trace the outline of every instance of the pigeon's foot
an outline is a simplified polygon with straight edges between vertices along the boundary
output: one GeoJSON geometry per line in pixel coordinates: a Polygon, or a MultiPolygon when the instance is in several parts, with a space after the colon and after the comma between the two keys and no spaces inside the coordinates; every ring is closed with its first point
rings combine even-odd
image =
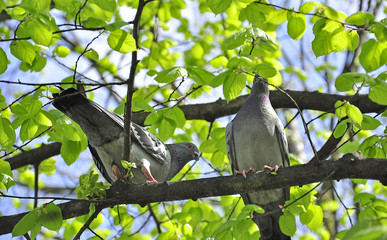
{"type": "Polygon", "coordinates": [[[118,165],[113,164],[112,166],[112,170],[117,179],[119,179],[120,175],[120,172],[117,166],[118,165]]]}
{"type": "Polygon", "coordinates": [[[275,165],[275,166],[274,168],[267,165],[264,165],[263,170],[268,170],[272,172],[274,172],[272,171],[276,172],[279,170],[277,169],[283,168],[283,164],[279,164],[281,165],[275,165]]]}
{"type": "Polygon", "coordinates": [[[243,170],[241,171],[235,170],[235,175],[238,174],[242,174],[243,177],[246,178],[246,174],[254,171],[254,169],[253,168],[249,168],[249,170],[243,170]]]}
{"type": "Polygon", "coordinates": [[[147,180],[146,183],[148,184],[153,183],[157,183],[159,182],[155,179],[154,178],[151,173],[149,167],[145,165],[141,165],[143,166],[141,168],[144,173],[150,180],[147,180]]]}

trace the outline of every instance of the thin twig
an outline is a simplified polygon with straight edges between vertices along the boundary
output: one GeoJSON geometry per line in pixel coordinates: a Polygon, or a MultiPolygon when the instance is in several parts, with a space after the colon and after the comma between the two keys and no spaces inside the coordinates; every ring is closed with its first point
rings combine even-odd
{"type": "Polygon", "coordinates": [[[152,206],[149,204],[147,204],[149,210],[151,215],[153,218],[155,222],[157,227],[158,233],[162,233],[161,229],[161,225],[156,215],[153,210],[152,206]]]}
{"type": "Polygon", "coordinates": [[[137,53],[139,47],[138,42],[140,26],[140,21],[142,12],[145,4],[144,0],[139,0],[139,3],[135,17],[133,27],[133,37],[135,41],[136,45],[136,51],[132,51],[132,61],[130,70],[130,74],[127,83],[128,83],[127,92],[127,100],[125,105],[124,126],[124,147],[123,145],[124,150],[123,159],[130,162],[131,140],[131,130],[132,106],[132,100],[136,70],[138,64],[137,53]]]}
{"type": "Polygon", "coordinates": [[[80,237],[84,231],[88,228],[91,223],[98,215],[103,208],[103,206],[101,205],[97,205],[95,210],[94,212],[89,218],[86,222],[78,232],[74,238],[72,239],[75,240],[80,239],[80,237]]]}
{"type": "Polygon", "coordinates": [[[333,189],[333,190],[336,196],[339,200],[343,207],[345,208],[347,216],[348,216],[350,224],[351,224],[351,227],[353,227],[353,223],[348,211],[349,207],[348,209],[340,197],[335,188],[334,186],[333,189]]]}

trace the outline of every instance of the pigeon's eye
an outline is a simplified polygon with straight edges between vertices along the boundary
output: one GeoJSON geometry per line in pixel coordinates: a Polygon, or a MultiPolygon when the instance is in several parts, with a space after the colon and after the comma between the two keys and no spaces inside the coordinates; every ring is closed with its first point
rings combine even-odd
{"type": "Polygon", "coordinates": [[[187,144],[188,149],[189,148],[192,148],[192,144],[188,143],[190,144],[187,144]]]}

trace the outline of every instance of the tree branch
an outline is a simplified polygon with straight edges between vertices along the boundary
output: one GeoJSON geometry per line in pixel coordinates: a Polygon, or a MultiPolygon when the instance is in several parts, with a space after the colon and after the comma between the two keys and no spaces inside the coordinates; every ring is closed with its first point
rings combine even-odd
{"type": "Polygon", "coordinates": [[[6,159],[4,160],[9,162],[11,166],[11,169],[14,169],[22,167],[26,165],[31,164],[32,165],[37,164],[50,157],[60,154],[61,143],[57,142],[52,143],[48,144],[43,144],[39,147],[28,151],[23,152],[17,155],[6,159]]]}
{"type": "MultiPolygon", "coordinates": [[[[363,113],[380,112],[386,109],[386,107],[375,103],[370,100],[367,95],[344,96],[335,94],[330,94],[314,92],[294,91],[287,90],[286,92],[295,100],[301,109],[315,110],[333,113],[335,109],[334,106],[335,102],[339,100],[345,100],[358,107],[363,113]]],[[[248,95],[243,95],[229,102],[220,99],[214,102],[202,104],[197,104],[183,105],[179,106],[185,115],[186,119],[190,120],[199,119],[206,120],[211,122],[218,118],[234,114],[236,114],[244,103],[248,95]]],[[[47,145],[43,145],[39,148],[24,152],[11,158],[5,159],[11,163],[11,169],[15,169],[29,164],[33,164],[44,160],[60,153],[60,143],[52,143],[47,145]]],[[[278,91],[271,91],[270,98],[272,104],[274,108],[294,108],[293,102],[289,101],[287,96],[278,91]]],[[[143,125],[145,120],[149,113],[144,112],[142,113],[133,113],[132,121],[137,123],[143,125]]]]}
{"type": "MultiPolygon", "coordinates": [[[[235,194],[274,189],[283,187],[298,186],[321,181],[337,180],[349,178],[376,179],[387,185],[387,159],[377,159],[365,158],[357,154],[347,154],[338,160],[321,161],[318,165],[314,164],[305,164],[284,168],[279,170],[277,175],[268,174],[265,172],[260,172],[249,174],[244,179],[241,175],[210,178],[176,182],[166,182],[157,184],[129,185],[123,183],[119,181],[114,184],[107,191],[107,200],[101,203],[105,207],[111,207],[120,204],[139,204],[143,206],[149,203],[164,201],[172,201],[188,199],[194,199],[235,194]]],[[[58,205],[62,210],[62,217],[66,219],[87,214],[89,210],[89,202],[69,201],[58,205]]],[[[15,225],[26,213],[0,217],[0,235],[10,233],[15,225]]]]}
{"type": "MultiPolygon", "coordinates": [[[[315,92],[296,91],[286,90],[286,91],[297,103],[301,110],[315,110],[333,113],[335,109],[334,104],[339,100],[345,100],[358,107],[361,112],[364,113],[379,112],[385,109],[386,107],[373,102],[368,97],[368,95],[360,95],[348,96],[315,92]]],[[[206,120],[210,122],[215,120],[218,118],[234,114],[236,114],[244,103],[248,95],[243,95],[227,103],[227,101],[220,99],[214,102],[201,104],[192,104],[179,106],[185,114],[186,119],[191,120],[197,119],[206,120]]],[[[270,91],[270,98],[273,108],[295,108],[294,104],[289,99],[286,95],[278,91],[270,91]]],[[[133,121],[143,126],[144,122],[149,113],[133,113],[133,121]]]]}

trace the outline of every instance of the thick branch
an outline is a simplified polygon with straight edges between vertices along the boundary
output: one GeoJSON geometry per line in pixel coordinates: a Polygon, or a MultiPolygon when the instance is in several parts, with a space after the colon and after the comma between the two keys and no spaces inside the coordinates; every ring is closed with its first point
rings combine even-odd
{"type": "Polygon", "coordinates": [[[38,164],[44,160],[48,158],[59,154],[60,153],[61,143],[57,142],[53,142],[55,143],[46,144],[34,149],[20,153],[20,154],[10,158],[6,159],[10,164],[11,165],[11,169],[14,169],[22,167],[29,164],[33,165],[38,164]]]}
{"type": "MultiPolygon", "coordinates": [[[[379,112],[385,109],[386,106],[379,105],[371,101],[367,95],[345,96],[333,94],[327,94],[315,92],[288,91],[289,95],[292,96],[302,110],[305,109],[315,110],[329,112],[334,112],[334,103],[339,100],[345,100],[349,101],[360,109],[364,113],[379,112]]],[[[227,103],[225,99],[210,103],[185,105],[179,106],[185,114],[186,118],[190,120],[197,119],[201,119],[211,121],[217,118],[226,116],[236,114],[246,99],[247,94],[227,103]]],[[[59,154],[60,150],[60,143],[51,143],[53,144],[44,145],[36,149],[28,151],[7,159],[11,164],[12,169],[18,168],[29,164],[33,164],[37,161],[40,162],[49,157],[59,154]]],[[[292,102],[283,94],[278,91],[272,91],[270,94],[271,101],[274,108],[295,108],[292,102]]],[[[133,122],[143,125],[144,122],[149,113],[134,113],[132,117],[133,122]]]]}
{"type": "MultiPolygon", "coordinates": [[[[132,185],[128,185],[118,182],[111,187],[107,193],[107,199],[103,204],[104,207],[110,207],[120,204],[139,204],[143,206],[149,203],[164,201],[171,201],[202,198],[273,189],[282,187],[299,186],[324,180],[337,180],[349,178],[356,178],[380,180],[383,184],[387,185],[387,159],[376,159],[364,158],[356,154],[348,154],[337,160],[322,161],[318,164],[307,164],[290,167],[279,170],[277,175],[273,175],[263,172],[248,174],[247,178],[243,178],[241,175],[192,180],[188,181],[174,182],[169,182],[137,186],[132,185]]],[[[63,219],[71,218],[82,215],[87,214],[89,205],[87,202],[71,201],[65,203],[59,204],[62,210],[63,219]]],[[[0,235],[10,233],[13,227],[26,213],[0,217],[0,235]]]]}
{"type": "MultiPolygon", "coordinates": [[[[368,97],[368,95],[357,95],[353,96],[321,93],[317,92],[309,92],[285,90],[298,104],[301,110],[309,109],[310,110],[315,110],[333,113],[335,109],[334,104],[339,100],[345,100],[356,106],[364,113],[378,112],[384,110],[386,106],[379,105],[371,101],[368,97]]],[[[180,106],[181,110],[185,113],[186,119],[192,120],[195,119],[202,119],[210,122],[218,118],[234,114],[236,114],[244,103],[248,95],[243,95],[229,102],[220,99],[212,103],[185,105],[180,106]]],[[[284,94],[278,91],[270,91],[270,99],[274,108],[295,108],[295,107],[291,100],[284,94]]],[[[137,113],[133,115],[133,121],[137,123],[142,124],[149,113],[137,113]]]]}

